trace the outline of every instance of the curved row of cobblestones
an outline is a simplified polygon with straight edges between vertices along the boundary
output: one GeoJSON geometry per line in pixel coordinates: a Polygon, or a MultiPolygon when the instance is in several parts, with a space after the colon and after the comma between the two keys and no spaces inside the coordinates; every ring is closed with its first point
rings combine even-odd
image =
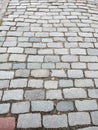
{"type": "MultiPolygon", "coordinates": [[[[97,0],[39,0],[10,0],[7,8],[3,18],[2,26],[0,26],[0,129],[4,130],[25,129],[49,129],[72,130],[98,130],[98,11],[97,0]]],[[[7,1],[6,4],[7,7],[7,1]]]]}

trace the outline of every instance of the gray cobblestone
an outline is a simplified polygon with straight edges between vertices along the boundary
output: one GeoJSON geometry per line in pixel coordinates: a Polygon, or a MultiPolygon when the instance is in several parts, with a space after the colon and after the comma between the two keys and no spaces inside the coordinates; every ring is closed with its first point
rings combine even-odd
{"type": "Polygon", "coordinates": [[[85,111],[94,110],[98,110],[98,106],[96,101],[94,100],[84,100],[82,101],[75,101],[76,109],[77,107],[78,111],[85,111]]]}
{"type": "Polygon", "coordinates": [[[24,69],[18,69],[20,70],[16,70],[15,75],[15,77],[28,77],[30,73],[30,70],[24,69]]]}
{"type": "Polygon", "coordinates": [[[94,98],[98,98],[98,89],[88,89],[88,93],[89,97],[94,98]]]}
{"type": "Polygon", "coordinates": [[[58,87],[58,81],[53,81],[49,80],[51,81],[45,81],[44,87],[47,89],[57,89],[58,87]]]}
{"type": "Polygon", "coordinates": [[[10,104],[8,103],[3,103],[5,104],[0,104],[0,114],[5,114],[9,112],[10,108],[10,104]]]}
{"type": "Polygon", "coordinates": [[[53,77],[67,77],[66,74],[67,73],[63,70],[52,70],[51,75],[53,77]]]}
{"type": "Polygon", "coordinates": [[[67,127],[68,125],[67,120],[67,116],[64,114],[60,115],[50,115],[46,116],[48,115],[44,116],[43,117],[43,124],[45,128],[56,128],[67,127]]]}
{"type": "Polygon", "coordinates": [[[10,61],[23,62],[26,60],[26,55],[20,54],[11,54],[9,60],[10,61]]]}
{"type": "Polygon", "coordinates": [[[21,89],[17,90],[19,89],[15,90],[11,90],[5,91],[4,90],[3,101],[14,100],[23,100],[23,90],[21,89]]]}
{"type": "Polygon", "coordinates": [[[61,101],[57,103],[57,110],[62,112],[67,111],[73,111],[74,110],[74,106],[73,102],[69,101],[61,101]]]}
{"type": "Polygon", "coordinates": [[[84,112],[72,112],[74,113],[69,113],[68,117],[69,119],[69,125],[72,126],[81,125],[90,124],[90,117],[88,113],[84,112]]]}
{"type": "Polygon", "coordinates": [[[28,87],[37,88],[43,88],[43,80],[41,80],[31,79],[30,81],[29,79],[28,87]]]}
{"type": "Polygon", "coordinates": [[[27,87],[27,79],[22,79],[18,78],[20,79],[15,79],[11,80],[10,87],[11,88],[22,88],[27,87]]]}
{"type": "Polygon", "coordinates": [[[29,113],[27,114],[20,114],[18,118],[17,128],[36,128],[41,127],[41,115],[39,113],[35,114],[37,113],[33,114],[29,113]]]}
{"type": "Polygon", "coordinates": [[[9,80],[0,80],[0,89],[4,88],[8,88],[9,86],[9,80]]]}
{"type": "Polygon", "coordinates": [[[81,70],[68,70],[68,77],[71,78],[82,78],[83,76],[83,71],[81,70]]]}
{"type": "Polygon", "coordinates": [[[1,56],[0,54],[0,62],[7,62],[8,56],[10,55],[6,54],[2,54],[1,56]]]}
{"type": "Polygon", "coordinates": [[[45,56],[45,62],[59,62],[60,60],[59,56],[45,56]]]}
{"type": "Polygon", "coordinates": [[[25,95],[24,96],[26,100],[34,100],[39,99],[40,100],[45,98],[45,94],[44,90],[27,90],[26,92],[25,90],[25,95]]]}
{"type": "Polygon", "coordinates": [[[26,101],[27,102],[21,102],[13,103],[11,108],[11,112],[16,114],[29,112],[30,107],[30,103],[26,101]]]}
{"type": "MultiPolygon", "coordinates": [[[[26,0],[19,1],[17,0],[0,0],[0,19],[2,19],[0,22],[0,90],[0,117],[5,119],[7,116],[15,118],[15,129],[48,129],[46,128],[53,129],[57,128],[62,129],[93,130],[97,129],[98,121],[97,117],[98,107],[98,46],[97,42],[98,40],[98,17],[97,19],[98,10],[97,6],[98,0],[30,0],[32,1],[26,0]]],[[[2,130],[5,128],[1,128],[2,130]]]]}
{"type": "Polygon", "coordinates": [[[91,112],[91,115],[92,121],[94,125],[98,125],[98,111],[94,111],[96,112],[91,112]]]}
{"type": "Polygon", "coordinates": [[[31,103],[32,111],[41,111],[45,112],[52,111],[54,107],[53,105],[53,101],[32,101],[31,103]]]}
{"type": "Polygon", "coordinates": [[[49,77],[50,73],[49,70],[42,69],[44,70],[39,69],[37,70],[32,70],[31,73],[32,78],[33,77],[37,77],[35,78],[40,77],[49,77]]]}
{"type": "Polygon", "coordinates": [[[76,79],[75,82],[75,86],[78,87],[94,87],[94,83],[93,83],[92,79],[76,79]]]}
{"type": "Polygon", "coordinates": [[[1,64],[0,65],[0,70],[10,70],[12,68],[12,64],[10,63],[3,63],[1,64]]]}
{"type": "Polygon", "coordinates": [[[28,61],[31,62],[43,62],[43,60],[44,56],[36,56],[38,55],[34,56],[30,55],[28,58],[28,61]]]}
{"type": "Polygon", "coordinates": [[[65,89],[63,90],[64,98],[66,99],[67,97],[67,99],[80,98],[86,98],[87,96],[86,91],[84,89],[80,88],[68,88],[70,89],[65,89]],[[77,95],[76,93],[77,91],[77,95]]]}
{"type": "Polygon", "coordinates": [[[14,72],[12,71],[0,71],[0,79],[13,79],[14,77],[14,72]]]}
{"type": "Polygon", "coordinates": [[[61,90],[48,90],[46,93],[46,99],[62,99],[62,94],[61,90]]]}
{"type": "Polygon", "coordinates": [[[73,81],[71,80],[60,80],[59,83],[59,87],[65,88],[68,87],[73,87],[73,81]]]}

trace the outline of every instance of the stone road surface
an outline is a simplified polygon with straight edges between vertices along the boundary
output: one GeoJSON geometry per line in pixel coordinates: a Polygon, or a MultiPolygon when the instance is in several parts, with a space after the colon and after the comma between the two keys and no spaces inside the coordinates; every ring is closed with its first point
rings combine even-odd
{"type": "MultiPolygon", "coordinates": [[[[9,0],[5,13],[2,20],[2,26],[0,26],[0,130],[18,130],[25,129],[29,130],[29,128],[32,130],[39,128],[39,130],[53,129],[54,130],[59,128],[59,130],[98,130],[98,1],[96,0],[9,0]]],[[[0,8],[2,13],[4,5],[0,8]]]]}

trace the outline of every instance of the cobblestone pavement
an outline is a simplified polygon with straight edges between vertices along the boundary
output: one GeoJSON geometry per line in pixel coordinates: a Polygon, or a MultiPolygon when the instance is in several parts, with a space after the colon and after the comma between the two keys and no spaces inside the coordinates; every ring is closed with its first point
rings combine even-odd
{"type": "Polygon", "coordinates": [[[0,130],[18,130],[25,129],[29,130],[29,128],[34,129],[44,130],[48,129],[71,130],[98,130],[98,7],[97,0],[88,0],[90,1],[82,0],[10,0],[3,18],[2,26],[0,26],[0,130]]]}

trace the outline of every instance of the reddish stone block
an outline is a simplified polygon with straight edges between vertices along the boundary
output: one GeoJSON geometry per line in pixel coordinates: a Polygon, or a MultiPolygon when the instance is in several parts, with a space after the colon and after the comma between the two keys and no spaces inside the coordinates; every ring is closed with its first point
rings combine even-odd
{"type": "Polygon", "coordinates": [[[0,117],[0,130],[14,130],[15,128],[15,117],[0,117]]]}

